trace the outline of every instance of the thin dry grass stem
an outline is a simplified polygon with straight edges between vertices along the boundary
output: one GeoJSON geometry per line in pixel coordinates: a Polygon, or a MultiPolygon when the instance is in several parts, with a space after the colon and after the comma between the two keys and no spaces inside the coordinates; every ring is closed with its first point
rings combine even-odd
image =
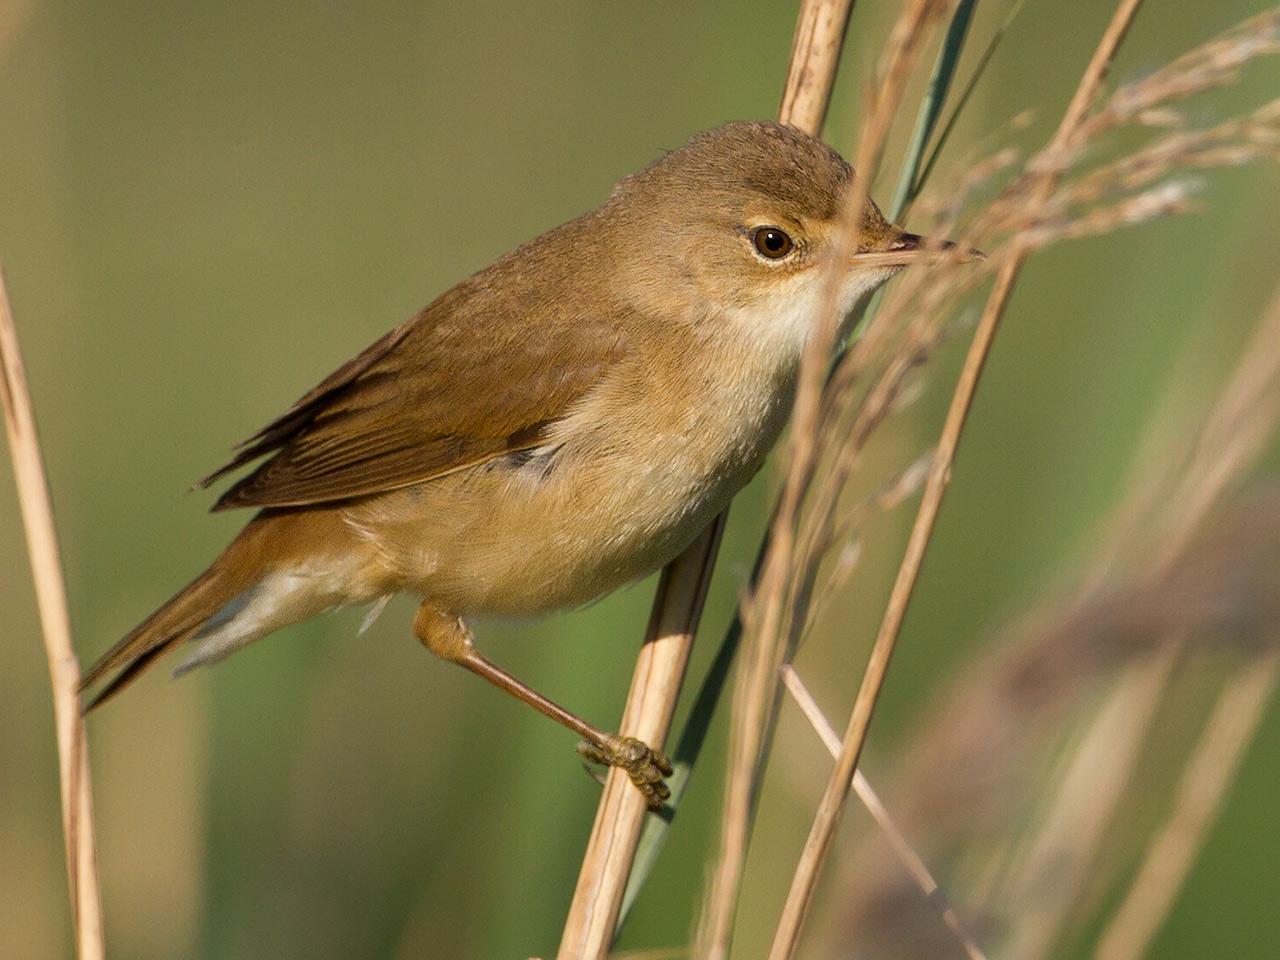
{"type": "Polygon", "coordinates": [[[64,582],[50,497],[23,360],[3,276],[0,272],[0,392],[31,566],[51,681],[59,759],[63,829],[77,956],[82,960],[101,960],[105,954],[96,859],[92,796],[85,733],[78,691],[81,671],[72,645],[64,582]]]}
{"type": "Polygon", "coordinates": [[[840,319],[835,317],[838,277],[835,269],[856,246],[861,210],[907,80],[925,38],[928,24],[945,12],[947,4],[931,0],[911,0],[891,34],[882,79],[861,138],[855,164],[858,176],[846,202],[821,308],[819,329],[807,346],[800,370],[788,457],[788,469],[756,593],[743,610],[745,638],[735,691],[728,775],[721,830],[721,841],[699,930],[697,956],[720,960],[728,955],[747,848],[763,749],[779,690],[779,669],[791,627],[786,621],[785,593],[794,549],[794,523],[818,453],[814,428],[821,410],[822,387],[840,319]]]}
{"type": "MultiPolygon", "coordinates": [[[[845,487],[874,431],[894,412],[912,400],[911,375],[949,335],[944,321],[950,304],[985,280],[1006,259],[1007,249],[997,251],[982,265],[964,263],[962,252],[974,236],[993,233],[986,215],[960,232],[960,214],[978,191],[1018,160],[1016,152],[1008,149],[966,164],[966,171],[940,204],[925,194],[916,206],[932,213],[930,234],[959,239],[956,250],[928,270],[909,270],[898,280],[869,325],[833,370],[824,393],[819,431],[830,451],[814,468],[793,560],[793,568],[814,574],[822,553],[849,537],[850,520],[860,522],[863,517],[839,518],[837,509],[845,487]],[[872,388],[857,402],[857,388],[869,374],[879,372],[872,388]]],[[[923,462],[919,471],[913,466],[903,475],[915,484],[924,483],[929,462],[923,462]]],[[[791,596],[801,620],[805,611],[795,592],[791,596]]],[[[1059,226],[1059,233],[1073,225],[1069,221],[1059,226]]]]}
{"type": "MultiPolygon", "coordinates": [[[[829,779],[793,878],[769,956],[771,960],[788,960],[798,947],[800,931],[836,827],[840,820],[869,725],[950,476],[956,448],[1000,320],[1026,254],[1015,250],[997,276],[995,287],[984,310],[957,385],[911,535],[856,698],[837,761],[829,779]]],[[[1098,96],[1101,84],[1142,0],[1121,0],[1051,143],[1051,147],[1073,144],[1088,110],[1098,96]]],[[[1045,175],[1038,191],[1047,196],[1056,183],[1052,175],[1045,175]]]]}
{"type": "MultiPolygon", "coordinates": [[[[1080,211],[1062,200],[1075,185],[1054,189],[1063,167],[1041,162],[1043,155],[1060,148],[1052,144],[1028,167],[1032,172],[1018,180],[975,221],[980,234],[997,228],[1012,235],[991,259],[1004,274],[1011,260],[1018,260],[1047,243],[1067,237],[1102,232],[1172,212],[1187,209],[1187,190],[1177,181],[1159,182],[1155,175],[1136,179],[1115,172],[1107,189],[1098,190],[1099,180],[1091,186],[1096,199],[1121,194],[1108,205],[1080,211]],[[1126,196],[1124,191],[1156,182],[1143,192],[1126,196]]],[[[821,508],[809,510],[810,542],[824,548],[831,541],[820,534],[830,529],[831,509],[870,432],[900,399],[905,374],[937,344],[941,329],[937,320],[921,319],[937,312],[947,281],[926,286],[921,276],[912,286],[910,271],[887,301],[867,335],[870,341],[877,324],[900,320],[906,303],[917,311],[892,361],[859,407],[851,427],[833,428],[848,397],[831,392],[828,407],[834,413],[823,425],[828,438],[838,436],[836,466],[814,483],[821,508]]],[[[1161,153],[1161,162],[1146,167],[1162,176],[1188,166],[1215,166],[1271,154],[1280,134],[1274,107],[1269,105],[1242,119],[1159,142],[1149,153],[1161,153]]],[[[868,365],[855,346],[849,357],[848,369],[863,361],[857,375],[847,375],[839,368],[831,383],[846,392],[868,365]]],[[[1275,44],[1251,43],[1236,30],[1226,35],[1254,56],[1274,51],[1275,44]]],[[[1244,57],[1224,50],[1221,39],[1206,45],[1219,61],[1240,65],[1244,57]]],[[[1189,87],[1164,71],[1151,83],[1167,91],[1185,92],[1189,87]]],[[[815,559],[800,552],[801,572],[795,578],[802,584],[812,578],[815,559]]],[[[1079,157],[1081,140],[1067,136],[1058,142],[1074,144],[1069,155],[1079,157]]],[[[1206,58],[1189,55],[1179,60],[1193,69],[1206,58]]],[[[1138,91],[1145,103],[1159,107],[1160,101],[1148,91],[1138,91]]],[[[1001,156],[991,169],[1007,167],[1009,157],[1001,156]]],[[[1247,431],[1237,428],[1231,435],[1239,440],[1247,431]]],[[[1135,96],[1129,88],[1121,88],[1124,96],[1135,96]]],[[[797,604],[805,598],[801,593],[792,599],[797,604]]],[[[1110,100],[1099,109],[1111,110],[1110,100]]],[[[1252,411],[1271,409],[1252,405],[1252,411]]]]}
{"type": "MultiPolygon", "coordinates": [[[[1261,43],[1238,28],[1175,62],[1184,73],[1168,68],[1117,91],[1105,104],[1093,105],[1109,58],[1137,4],[1123,4],[1053,140],[1012,184],[971,219],[963,233],[945,232],[962,242],[970,236],[1005,236],[986,264],[959,271],[945,264],[929,271],[906,271],[866,332],[837,367],[824,397],[808,406],[808,429],[795,429],[800,451],[791,464],[788,511],[779,511],[773,551],[753,603],[746,608],[747,649],[738,677],[724,841],[702,930],[729,931],[765,740],[776,703],[778,666],[803,633],[813,599],[817,563],[824,551],[843,539],[856,556],[855,522],[833,523],[841,489],[877,426],[904,401],[911,373],[946,334],[945,309],[989,274],[999,274],[972,348],[984,354],[1022,261],[1032,252],[1059,239],[1103,232],[1190,207],[1191,184],[1169,177],[1189,168],[1218,166],[1272,154],[1280,136],[1280,111],[1272,105],[1208,130],[1189,130],[1168,108],[1166,102],[1222,83],[1250,57],[1275,51],[1274,38],[1261,43]],[[1067,170],[1080,162],[1091,139],[1124,123],[1177,126],[1173,132],[1120,161],[1084,173],[1061,185],[1067,170]],[[860,402],[856,394],[869,371],[879,375],[860,402]]],[[[1017,154],[1006,149],[976,164],[942,203],[923,198],[916,209],[930,212],[942,225],[957,224],[970,198],[981,194],[990,179],[1016,162],[1017,154]]],[[[1255,17],[1254,29],[1276,32],[1276,19],[1255,17]]],[[[907,14],[926,10],[923,4],[908,8],[907,14]]],[[[803,410],[806,386],[797,400],[803,410]]]]}
{"type": "MultiPolygon", "coordinates": [[[[819,542],[811,542],[802,556],[815,557],[839,547],[834,560],[823,581],[815,585],[806,622],[798,635],[792,655],[799,650],[809,633],[821,620],[826,609],[844,587],[857,566],[861,553],[858,531],[871,515],[891,510],[919,492],[924,482],[933,454],[932,449],[911,464],[888,484],[841,515],[834,515],[826,530],[821,533],[819,542]]],[[[810,563],[811,577],[816,579],[818,571],[817,563],[810,563]]],[[[818,539],[819,533],[810,536],[811,541],[818,539]]]]}
{"type": "MultiPolygon", "coordinates": [[[[1157,673],[1174,637],[1205,668],[1229,655],[1253,658],[1275,652],[1280,615],[1280,490],[1273,489],[1214,516],[1176,558],[1159,557],[1168,572],[1154,583],[1112,567],[1107,593],[1059,608],[1055,615],[1029,621],[950,684],[942,706],[899,757],[886,797],[899,820],[931,859],[954,863],[953,871],[973,878],[965,894],[966,916],[993,942],[1005,923],[1014,942],[1035,942],[1023,932],[1025,907],[1060,909],[1055,892],[1078,876],[1095,888],[1102,875],[1099,838],[1117,840],[1103,822],[1114,810],[1112,791],[1129,776],[1134,744],[1142,727],[1141,680],[1120,684],[1126,694],[1107,698],[1108,717],[1091,720],[1095,745],[1103,735],[1112,737],[1106,751],[1131,755],[1124,764],[1103,763],[1087,736],[1064,765],[1080,772],[1064,779],[1043,777],[1041,755],[1093,700],[1092,692],[1115,677],[1157,673]],[[1055,817],[1023,844],[1009,844],[1010,825],[1028,821],[1046,790],[1074,781],[1073,796],[1087,795],[1091,801],[1055,817]]],[[[907,887],[867,837],[857,856],[843,857],[841,899],[848,907],[844,923],[821,942],[883,944],[876,956],[932,956],[931,951],[900,947],[922,938],[937,946],[936,922],[920,911],[915,887],[907,887]]],[[[1157,552],[1131,558],[1133,569],[1154,560],[1157,552]]],[[[1055,915],[1036,926],[1050,932],[1061,924],[1055,915]]],[[[1035,952],[1000,948],[999,955],[1034,956],[1035,952]]],[[[1065,905],[1073,913],[1084,897],[1065,905]]],[[[1116,843],[1105,849],[1115,862],[1116,843]]]]}
{"type": "MultiPolygon", "coordinates": [[[[966,928],[928,867],[909,842],[868,780],[859,769],[854,771],[852,788],[873,818],[898,860],[929,903],[937,909],[940,917],[952,932],[970,960],[986,960],[986,955],[966,928]]],[[[839,755],[840,744],[839,736],[792,665],[786,663],[782,669],[784,685],[833,758],[839,755]]]]}
{"type": "MultiPolygon", "coordinates": [[[[1121,960],[1140,956],[1163,923],[1202,843],[1274,687],[1278,662],[1274,655],[1241,667],[1224,688],[1197,747],[1187,762],[1173,815],[1150,846],[1132,887],[1099,941],[1097,956],[1103,960],[1121,960]]],[[[1241,360],[1211,412],[1188,459],[1186,480],[1173,490],[1174,509],[1160,531],[1173,554],[1186,548],[1204,517],[1226,489],[1257,456],[1280,420],[1280,357],[1274,347],[1280,340],[1280,290],[1241,356],[1241,360]]],[[[1167,570],[1173,561],[1165,558],[1160,567],[1167,570]]]]}
{"type": "MultiPolygon", "coordinates": [[[[711,528],[666,568],[651,616],[650,628],[636,668],[620,731],[657,745],[665,738],[709,583],[725,521],[723,514],[711,528]],[[667,653],[661,659],[649,652],[660,635],[667,653]]],[[[603,957],[611,944],[645,813],[644,800],[616,769],[608,775],[557,955],[560,960],[603,957]]],[[[826,112],[853,0],[803,0],[799,14],[778,119],[814,134],[819,132],[826,112]]]]}
{"type": "MultiPolygon", "coordinates": [[[[1177,563],[1209,512],[1256,458],[1280,421],[1280,353],[1273,348],[1280,340],[1280,288],[1277,288],[1258,326],[1243,349],[1238,362],[1185,451],[1161,449],[1148,456],[1149,464],[1135,472],[1126,496],[1110,522],[1110,531],[1094,563],[1092,574],[1081,588],[1078,606],[1085,607],[1107,594],[1107,582],[1116,578],[1126,549],[1142,551],[1148,582],[1158,582],[1177,563]]],[[[1171,409],[1158,421],[1174,421],[1177,413],[1171,409]]],[[[1175,407],[1171,397],[1165,406],[1175,407]]]]}
{"type": "MultiPolygon", "coordinates": [[[[1223,547],[1205,543],[1204,524],[1212,508],[1258,456],[1280,420],[1280,358],[1273,345],[1280,341],[1280,293],[1241,353],[1241,359],[1209,413],[1180,469],[1151,471],[1134,483],[1129,507],[1121,512],[1127,521],[1118,527],[1130,537],[1142,526],[1154,530],[1154,542],[1147,542],[1146,581],[1162,600],[1152,604],[1105,597],[1106,583],[1117,575],[1115,548],[1091,580],[1089,604],[1101,612],[1110,607],[1124,632],[1162,637],[1178,629],[1178,621],[1197,623],[1196,606],[1220,608],[1227,597],[1244,598],[1238,608],[1255,610],[1254,620],[1264,624],[1270,617],[1249,595],[1275,591],[1275,585],[1251,583],[1230,565],[1269,567],[1267,559],[1259,560],[1240,524],[1222,524],[1223,547]],[[1180,477],[1171,489],[1150,472],[1180,477]],[[1155,502],[1162,505],[1153,524],[1151,515],[1155,502]]],[[[1011,957],[1041,957],[1051,946],[1081,886],[1111,814],[1110,805],[1076,804],[1078,814],[1070,825],[1050,821],[1041,832],[1041,844],[1056,849],[1058,856],[1041,858],[1023,867],[1025,896],[1008,898],[1019,920],[1012,939],[1011,957]],[[1047,888],[1056,892],[1051,898],[1042,894],[1047,888]]],[[[1096,797],[1125,776],[1139,755],[1131,750],[1123,767],[1105,776],[1096,758],[1080,762],[1084,792],[1096,797]]],[[[1143,724],[1110,724],[1111,749],[1143,724]]],[[[1252,529],[1267,531],[1270,510],[1250,510],[1247,522],[1252,529]]],[[[1174,657],[1179,641],[1159,640],[1165,657],[1174,657]]],[[[1077,626],[1087,629],[1088,618],[1076,618],[1077,626]]],[[[1238,631],[1242,623],[1237,612],[1233,627],[1238,631]]]]}
{"type": "MultiPolygon", "coordinates": [[[[1159,450],[1148,459],[1152,462],[1135,473],[1124,501],[1115,512],[1106,541],[1095,562],[1093,572],[1080,591],[1081,608],[1107,594],[1107,582],[1116,577],[1126,548],[1141,550],[1148,582],[1159,582],[1179,560],[1213,508],[1259,454],[1280,421],[1280,353],[1273,348],[1280,339],[1280,287],[1242,351],[1238,363],[1222,387],[1186,451],[1159,450]]],[[[1174,419],[1172,411],[1161,419],[1174,419]]],[[[1165,405],[1175,406],[1171,397],[1165,405]]]]}
{"type": "Polygon", "coordinates": [[[1056,205],[1061,209],[1075,208],[1094,202],[1119,184],[1128,191],[1144,188],[1168,175],[1172,171],[1239,165],[1259,158],[1280,156],[1280,139],[1277,135],[1277,114],[1280,101],[1273,101],[1248,115],[1228,121],[1205,130],[1176,131],[1131,154],[1079,177],[1061,195],[1056,205]]]}
{"type": "MultiPolygon", "coordinates": [[[[844,264],[857,245],[861,211],[878,167],[889,132],[930,25],[945,13],[949,4],[930,0],[912,0],[894,26],[877,86],[860,138],[854,165],[858,175],[845,202],[840,229],[827,278],[820,328],[808,343],[800,371],[784,487],[773,529],[773,539],[761,580],[748,612],[763,609],[759,633],[769,637],[771,621],[780,619],[778,609],[785,591],[785,575],[794,545],[792,532],[806,489],[810,483],[820,450],[818,441],[823,402],[823,386],[840,321],[834,310],[844,264]]],[[[873,337],[854,349],[865,355],[877,344],[873,337]]]]}
{"type": "Polygon", "coordinates": [[[1134,960],[1147,955],[1149,946],[1164,923],[1191,868],[1212,827],[1245,752],[1263,718],[1266,707],[1276,689],[1280,658],[1271,656],[1243,665],[1224,687],[1180,780],[1172,813],[1150,845],[1135,880],[1101,938],[1095,956],[1099,960],[1134,960]]]}
{"type": "Polygon", "coordinates": [[[1161,530],[1169,556],[1175,555],[1192,539],[1205,515],[1225,491],[1258,456],[1269,437],[1273,436],[1280,421],[1280,354],[1275,345],[1280,342],[1280,290],[1278,286],[1257,329],[1243,349],[1239,361],[1208,416],[1187,459],[1181,482],[1171,493],[1174,509],[1168,512],[1161,530]]]}

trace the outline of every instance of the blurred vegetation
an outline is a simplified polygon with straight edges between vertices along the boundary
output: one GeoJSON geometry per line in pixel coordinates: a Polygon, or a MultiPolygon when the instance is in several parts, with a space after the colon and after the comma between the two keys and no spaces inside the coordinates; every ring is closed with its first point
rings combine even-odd
{"type": "MultiPolygon", "coordinates": [[[[204,514],[210,498],[183,493],[190,482],[342,360],[495,255],[601,201],[613,181],[707,126],[774,114],[789,49],[793,4],[169,4],[0,1],[0,250],[27,355],[63,542],[78,647],[87,662],[203,567],[244,517],[204,514]]],[[[109,951],[118,957],[523,957],[553,953],[597,796],[563,731],[424,653],[408,633],[409,602],[399,600],[360,638],[358,610],[304,624],[176,684],[159,669],[90,722],[109,951]]],[[[995,630],[1085,560],[1162,396],[1175,387],[1193,409],[1220,379],[1276,282],[1277,173],[1261,166],[1212,176],[1199,215],[1059,248],[1031,263],[995,350],[869,744],[868,775],[903,742],[923,704],[995,630]]],[[[0,879],[0,953],[34,960],[71,955],[47,680],[12,486],[0,483],[0,879]]],[[[1280,938],[1273,811],[1280,807],[1280,716],[1273,708],[1156,950],[1159,957],[1269,957],[1280,938]]],[[[944,155],[940,176],[1003,143],[1040,144],[1056,119],[1113,5],[1109,0],[1026,4],[944,155]],[[1007,121],[1028,108],[1037,113],[1016,132],[1007,121]]],[[[533,685],[607,727],[619,715],[653,585],[646,582],[583,610],[532,623],[482,623],[482,647],[533,685]]],[[[750,956],[769,931],[829,760],[791,709],[784,714],[750,866],[737,945],[750,956]]],[[[716,836],[724,717],[622,946],[682,944],[697,911],[705,861],[716,836]]],[[[842,724],[910,517],[902,510],[875,525],[860,571],[798,663],[829,712],[842,724]]],[[[1261,1],[1150,2],[1118,62],[1116,77],[1138,76],[1261,8],[1261,1]]],[[[765,474],[736,502],[691,678],[697,682],[746,577],[769,501],[765,474]]],[[[856,11],[827,136],[846,155],[892,2],[862,0],[856,11]]],[[[893,424],[894,444],[915,451],[935,435],[961,349],[955,344],[930,369],[923,398],[893,424]]],[[[1204,111],[1275,96],[1274,66],[1250,67],[1241,86],[1198,102],[1204,111]]],[[[1004,13],[995,2],[979,4],[971,56],[1004,13]]],[[[844,832],[869,830],[859,810],[844,832]]]]}

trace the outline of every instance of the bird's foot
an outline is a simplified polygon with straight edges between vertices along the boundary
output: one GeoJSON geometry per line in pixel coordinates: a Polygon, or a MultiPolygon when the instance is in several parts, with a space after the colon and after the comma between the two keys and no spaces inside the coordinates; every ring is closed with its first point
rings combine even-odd
{"type": "Polygon", "coordinates": [[[627,772],[631,780],[644,796],[650,809],[658,810],[671,795],[670,790],[663,778],[672,774],[673,769],[670,761],[664,753],[650,747],[637,738],[607,735],[600,742],[585,739],[577,745],[577,751],[582,758],[590,763],[619,767],[627,772]]]}

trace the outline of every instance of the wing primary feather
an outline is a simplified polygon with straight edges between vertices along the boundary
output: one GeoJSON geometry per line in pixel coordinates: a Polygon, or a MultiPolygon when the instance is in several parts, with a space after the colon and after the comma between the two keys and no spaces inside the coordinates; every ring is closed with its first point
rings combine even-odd
{"type": "Polygon", "coordinates": [[[352,359],[343,364],[291,406],[288,410],[250,437],[235,446],[236,453],[231,460],[195,483],[191,489],[205,489],[225,476],[266,454],[285,445],[306,428],[332,397],[349,386],[400,342],[411,327],[412,320],[389,332],[352,359]]]}
{"type": "Polygon", "coordinates": [[[610,302],[606,309],[585,310],[578,289],[565,286],[570,277],[536,270],[543,252],[580,242],[584,221],[573,221],[536,240],[521,259],[504,258],[450,291],[329,375],[288,410],[238,446],[229,461],[196,484],[203,488],[265,456],[215,502],[214,511],[238,507],[295,507],[348,500],[414,485],[547,443],[550,425],[570,416],[616,364],[631,362],[630,340],[638,314],[627,304],[610,302]],[[496,315],[527,315],[527,324],[495,326],[496,315]],[[537,297],[531,295],[530,277],[538,277],[537,297]]]}

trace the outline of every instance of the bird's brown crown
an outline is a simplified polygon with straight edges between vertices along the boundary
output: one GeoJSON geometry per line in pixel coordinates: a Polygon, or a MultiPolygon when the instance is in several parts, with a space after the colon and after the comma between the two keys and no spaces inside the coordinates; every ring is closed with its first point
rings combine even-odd
{"type": "MultiPolygon", "coordinates": [[[[682,147],[669,152],[645,169],[619,183],[618,194],[659,194],[686,209],[715,209],[727,212],[754,203],[781,211],[802,222],[830,223],[838,217],[854,175],[851,166],[824,142],[796,128],[772,122],[738,121],[696,135],[682,147]]],[[[877,207],[869,200],[864,211],[863,235],[869,239],[878,238],[889,226],[877,207]]]]}
{"type": "MultiPolygon", "coordinates": [[[[673,305],[739,308],[756,305],[762,297],[770,297],[793,277],[807,273],[830,256],[835,230],[855,175],[847,162],[821,140],[795,128],[768,122],[735,122],[698,135],[638,173],[619,182],[609,202],[600,211],[616,276],[641,308],[672,312],[673,305]]],[[[880,250],[896,232],[869,198],[863,205],[859,248],[880,250]]]]}

